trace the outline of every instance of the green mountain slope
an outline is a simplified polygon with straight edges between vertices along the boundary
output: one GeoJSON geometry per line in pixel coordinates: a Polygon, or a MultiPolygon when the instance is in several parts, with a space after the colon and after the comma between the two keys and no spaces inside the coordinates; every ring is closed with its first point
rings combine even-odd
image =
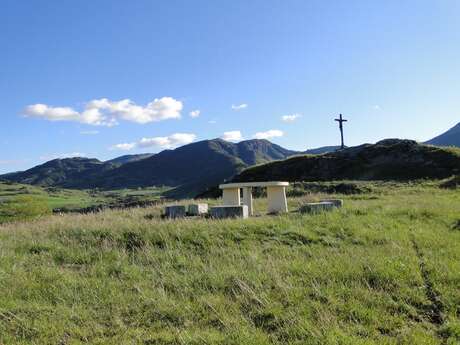
{"type": "Polygon", "coordinates": [[[309,155],[297,156],[281,161],[274,162],[250,168],[244,171],[233,179],[237,181],[258,181],[275,180],[298,181],[315,181],[352,179],[359,180],[406,180],[422,178],[445,178],[460,172],[460,151],[430,146],[422,145],[410,140],[388,139],[374,144],[367,144],[321,155],[309,155]]]}
{"type": "Polygon", "coordinates": [[[117,167],[117,165],[110,163],[105,163],[95,159],[76,157],[75,158],[55,159],[47,162],[43,164],[22,172],[13,173],[0,176],[2,179],[20,183],[44,186],[56,186],[68,188],[73,188],[81,186],[89,186],[93,179],[107,171],[117,167]]]}
{"type": "Polygon", "coordinates": [[[55,186],[80,189],[95,188],[109,189],[132,188],[162,185],[176,187],[167,195],[171,197],[184,197],[193,196],[211,186],[231,178],[245,168],[252,165],[279,159],[283,159],[298,153],[283,148],[266,140],[250,140],[237,143],[232,143],[219,139],[201,141],[183,146],[173,150],[166,150],[152,156],[141,159],[137,156],[125,156],[104,163],[95,159],[79,158],[60,159],[51,161],[23,172],[8,174],[0,177],[11,181],[46,186],[55,186]],[[119,164],[128,161],[124,164],[119,164]]]}
{"type": "Polygon", "coordinates": [[[146,154],[142,154],[124,155],[104,162],[107,163],[111,163],[119,165],[121,165],[132,162],[137,161],[148,158],[154,155],[155,154],[149,153],[144,153],[146,154]]]}
{"type": "Polygon", "coordinates": [[[109,189],[141,187],[156,185],[165,185],[177,187],[166,195],[170,197],[188,197],[193,196],[211,186],[231,178],[248,166],[278,159],[283,159],[296,153],[264,140],[255,140],[245,141],[235,144],[219,139],[201,141],[180,147],[174,150],[166,150],[152,157],[136,162],[128,163],[117,169],[109,171],[96,181],[96,186],[109,189]]]}
{"type": "Polygon", "coordinates": [[[458,124],[450,129],[446,132],[428,141],[427,144],[435,145],[440,146],[453,146],[460,147],[460,123],[458,123],[458,124]]]}

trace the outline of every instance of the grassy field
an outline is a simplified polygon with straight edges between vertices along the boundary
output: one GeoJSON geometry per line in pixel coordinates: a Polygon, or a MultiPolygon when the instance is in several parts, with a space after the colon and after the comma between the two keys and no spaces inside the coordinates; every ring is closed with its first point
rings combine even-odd
{"type": "MultiPolygon", "coordinates": [[[[334,195],[345,200],[345,208],[327,214],[303,215],[296,213],[280,216],[261,216],[246,220],[217,220],[195,219],[169,221],[160,219],[160,209],[155,207],[105,211],[97,214],[50,216],[27,222],[0,225],[0,344],[338,344],[460,344],[460,193],[456,190],[442,190],[434,182],[421,185],[373,184],[366,193],[351,195],[334,195]]],[[[289,203],[292,211],[303,201],[322,198],[318,193],[304,197],[290,198],[289,203]]],[[[256,199],[256,209],[262,210],[266,199],[256,199]]]]}
{"type": "Polygon", "coordinates": [[[122,205],[128,203],[139,203],[161,199],[161,194],[168,188],[146,188],[139,190],[133,190],[127,189],[112,191],[104,191],[92,190],[88,191],[80,190],[73,190],[50,187],[45,188],[22,184],[0,181],[0,223],[18,220],[35,218],[44,214],[49,214],[56,209],[65,210],[77,210],[97,205],[122,205]]]}

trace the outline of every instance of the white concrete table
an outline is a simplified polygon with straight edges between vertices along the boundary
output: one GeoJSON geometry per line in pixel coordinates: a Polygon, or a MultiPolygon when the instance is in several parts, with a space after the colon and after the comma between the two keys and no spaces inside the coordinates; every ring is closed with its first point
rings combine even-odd
{"type": "Polygon", "coordinates": [[[247,205],[249,215],[253,215],[253,207],[252,188],[257,187],[263,187],[267,188],[268,210],[269,213],[281,213],[288,212],[286,193],[286,187],[289,186],[289,182],[270,181],[268,182],[248,182],[236,183],[222,184],[218,187],[223,190],[223,205],[241,205],[240,194],[240,189],[243,189],[243,205],[247,205]]]}

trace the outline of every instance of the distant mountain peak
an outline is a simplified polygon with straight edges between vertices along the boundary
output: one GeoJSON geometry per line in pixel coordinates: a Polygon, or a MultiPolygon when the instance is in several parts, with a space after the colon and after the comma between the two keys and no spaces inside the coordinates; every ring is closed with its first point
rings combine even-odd
{"type": "Polygon", "coordinates": [[[441,146],[453,146],[460,147],[460,122],[454,126],[444,133],[426,142],[427,144],[441,146]]]}

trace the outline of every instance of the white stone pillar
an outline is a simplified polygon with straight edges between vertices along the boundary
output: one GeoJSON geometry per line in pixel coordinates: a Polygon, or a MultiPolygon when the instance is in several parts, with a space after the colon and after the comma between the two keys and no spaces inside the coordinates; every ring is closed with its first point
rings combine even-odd
{"type": "Polygon", "coordinates": [[[223,191],[223,205],[234,206],[239,206],[240,204],[240,188],[224,188],[223,191]]]}
{"type": "Polygon", "coordinates": [[[249,216],[252,216],[253,214],[253,207],[252,188],[250,187],[244,187],[243,190],[243,205],[247,205],[248,207],[248,212],[249,216]]]}
{"type": "Polygon", "coordinates": [[[287,202],[285,190],[286,188],[282,186],[267,186],[268,212],[271,213],[283,213],[288,212],[287,202]]]}

